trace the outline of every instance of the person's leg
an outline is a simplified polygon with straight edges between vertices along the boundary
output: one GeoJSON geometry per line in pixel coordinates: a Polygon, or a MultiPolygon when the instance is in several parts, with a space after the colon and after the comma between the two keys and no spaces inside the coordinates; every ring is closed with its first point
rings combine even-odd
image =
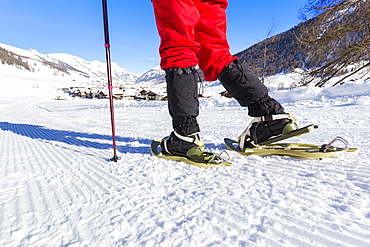
{"type": "Polygon", "coordinates": [[[193,66],[188,68],[179,68],[166,70],[167,93],[168,99],[168,106],[172,121],[174,132],[172,132],[170,138],[163,142],[163,149],[169,153],[178,154],[186,154],[189,149],[196,146],[199,144],[204,145],[198,141],[200,141],[199,133],[200,129],[196,118],[199,113],[199,108],[197,84],[199,77],[197,71],[193,66]]]}
{"type": "Polygon", "coordinates": [[[161,68],[164,70],[174,68],[181,68],[194,67],[198,64],[198,60],[196,56],[200,48],[200,44],[195,40],[194,33],[194,29],[199,20],[199,12],[198,8],[201,0],[173,0],[169,1],[159,0],[152,0],[156,22],[157,28],[160,38],[160,43],[159,52],[161,59],[161,68]]]}
{"type": "Polygon", "coordinates": [[[257,76],[235,57],[230,54],[229,49],[226,32],[226,9],[228,5],[227,0],[201,0],[199,9],[200,15],[199,22],[195,28],[195,39],[200,45],[200,49],[197,55],[200,67],[205,75],[205,79],[209,81],[219,79],[227,91],[238,101],[241,106],[248,107],[248,114],[253,117],[269,116],[267,121],[261,121],[255,118],[243,133],[239,142],[243,148],[249,146],[253,146],[273,136],[281,134],[284,127],[293,121],[284,112],[283,107],[275,100],[268,95],[268,90],[264,84],[259,80],[257,76]]]}
{"type": "Polygon", "coordinates": [[[172,122],[174,130],[169,137],[162,142],[162,147],[166,152],[176,154],[186,154],[190,148],[200,146],[201,142],[199,138],[199,133],[200,129],[196,119],[199,113],[199,108],[197,84],[199,80],[199,75],[194,67],[199,63],[196,55],[200,48],[200,44],[194,39],[194,29],[199,20],[199,13],[198,9],[200,0],[178,0],[174,1],[152,0],[153,4],[158,32],[161,38],[161,42],[159,50],[161,58],[161,67],[166,73],[168,104],[169,112],[172,118],[172,122]]]}
{"type": "Polygon", "coordinates": [[[197,54],[200,69],[203,71],[205,80],[208,81],[215,81],[223,69],[233,61],[236,57],[231,55],[226,33],[227,26],[226,19],[226,9],[229,3],[225,0],[200,0],[199,10],[200,16],[199,21],[195,28],[195,40],[200,44],[200,48],[197,54]]]}
{"type": "Polygon", "coordinates": [[[250,116],[255,117],[267,115],[278,114],[284,110],[280,104],[273,99],[268,96],[268,89],[250,69],[248,69],[246,65],[239,60],[234,60],[231,64],[225,67],[218,77],[222,84],[229,93],[238,101],[241,106],[248,107],[248,111],[250,116]]]}
{"type": "MultiPolygon", "coordinates": [[[[226,9],[228,5],[227,0],[200,0],[199,11],[200,15],[198,24],[195,27],[195,40],[200,44],[200,48],[196,54],[199,62],[199,67],[204,73],[205,80],[212,81],[219,79],[225,88],[233,97],[237,99],[241,106],[249,106],[259,98],[267,94],[268,90],[255,74],[247,68],[239,61],[237,57],[231,55],[226,33],[226,9]]],[[[250,111],[251,116],[254,116],[254,108],[251,106],[250,111]]],[[[261,115],[269,115],[267,112],[261,115]]]]}
{"type": "Polygon", "coordinates": [[[231,55],[226,33],[226,9],[228,5],[227,0],[200,0],[200,16],[199,21],[195,28],[195,40],[200,44],[200,48],[197,54],[200,69],[204,72],[205,79],[209,81],[219,79],[228,92],[237,99],[241,106],[248,106],[250,116],[260,116],[280,113],[283,110],[280,104],[266,102],[268,105],[260,104],[251,104],[261,97],[266,101],[268,91],[264,84],[259,80],[257,76],[239,61],[237,57],[231,55]],[[259,109],[264,107],[267,109],[259,109]]]}
{"type": "Polygon", "coordinates": [[[285,131],[291,131],[298,128],[294,120],[289,114],[285,114],[284,109],[279,102],[272,98],[268,94],[268,90],[265,86],[252,71],[248,69],[246,65],[238,60],[234,60],[230,65],[226,66],[218,77],[225,89],[238,101],[241,106],[248,107],[248,115],[254,118],[239,138],[239,143],[242,149],[249,147],[253,147],[257,146],[262,142],[272,137],[280,135],[285,131]]]}
{"type": "Polygon", "coordinates": [[[269,116],[262,121],[253,120],[241,136],[240,141],[242,148],[248,146],[257,144],[267,138],[281,133],[285,125],[291,122],[286,114],[281,120],[282,115],[274,118],[274,114],[284,113],[280,104],[268,96],[266,88],[255,75],[229,53],[229,48],[226,38],[226,14],[227,0],[187,0],[167,1],[153,0],[158,30],[161,39],[160,52],[162,69],[166,70],[166,78],[168,89],[169,109],[173,122],[174,131],[165,143],[174,147],[175,152],[184,153],[188,147],[183,148],[183,143],[190,141],[195,146],[199,146],[199,126],[196,120],[198,113],[198,101],[196,97],[190,97],[197,94],[196,90],[197,78],[194,68],[198,62],[205,75],[205,80],[214,80],[218,78],[231,95],[235,97],[241,105],[248,107],[250,116],[269,116]]]}

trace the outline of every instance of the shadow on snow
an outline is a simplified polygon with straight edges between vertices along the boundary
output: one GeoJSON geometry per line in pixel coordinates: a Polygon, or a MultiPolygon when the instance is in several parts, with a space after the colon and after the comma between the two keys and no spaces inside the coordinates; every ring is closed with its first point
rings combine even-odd
{"type": "MultiPolygon", "coordinates": [[[[42,126],[27,124],[20,124],[5,122],[0,122],[0,130],[6,131],[10,131],[16,134],[34,139],[38,139],[50,141],[55,141],[77,146],[100,149],[112,149],[113,147],[112,143],[100,143],[99,140],[112,141],[112,137],[109,135],[92,134],[77,132],[60,130],[50,129],[46,128],[42,126]]],[[[126,138],[117,136],[116,139],[117,142],[122,142],[127,143],[128,145],[120,145],[117,143],[117,151],[121,153],[137,153],[148,154],[150,153],[149,148],[151,140],[147,139],[137,139],[125,137],[126,138]],[[134,143],[132,147],[130,143],[134,143]]]]}

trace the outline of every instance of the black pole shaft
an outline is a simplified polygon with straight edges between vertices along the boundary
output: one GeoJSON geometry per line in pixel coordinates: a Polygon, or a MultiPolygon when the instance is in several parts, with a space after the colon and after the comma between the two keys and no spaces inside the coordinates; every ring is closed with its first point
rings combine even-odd
{"type": "Polygon", "coordinates": [[[113,95],[112,88],[113,90],[112,81],[111,65],[110,50],[109,34],[108,23],[108,19],[107,2],[106,0],[102,0],[103,10],[104,30],[105,38],[105,42],[106,60],[107,66],[108,86],[109,92],[110,112],[111,120],[112,136],[114,155],[112,159],[111,157],[111,161],[115,161],[115,162],[119,159],[117,155],[116,139],[115,128],[114,109],[113,100],[113,95]]]}

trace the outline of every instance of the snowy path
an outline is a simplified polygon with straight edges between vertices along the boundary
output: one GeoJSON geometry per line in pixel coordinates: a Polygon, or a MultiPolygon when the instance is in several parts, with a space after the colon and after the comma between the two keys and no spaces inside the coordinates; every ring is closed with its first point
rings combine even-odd
{"type": "MultiPolygon", "coordinates": [[[[30,98],[18,101],[2,98],[0,109],[0,246],[357,246],[370,246],[370,147],[368,123],[370,116],[370,105],[347,104],[314,107],[313,102],[285,103],[288,110],[299,119],[301,126],[317,122],[321,127],[315,132],[296,140],[322,144],[328,142],[338,134],[349,140],[352,146],[361,148],[358,152],[339,155],[333,158],[322,160],[308,160],[274,156],[260,157],[256,156],[242,157],[230,152],[234,166],[202,169],[175,162],[156,159],[149,154],[150,140],[169,134],[170,122],[164,102],[145,102],[115,101],[118,149],[122,160],[116,163],[108,161],[112,154],[110,135],[108,105],[106,101],[46,101],[30,98]]],[[[200,121],[203,139],[211,150],[223,150],[222,137],[237,137],[249,121],[243,110],[224,100],[202,100],[200,121]]]]}

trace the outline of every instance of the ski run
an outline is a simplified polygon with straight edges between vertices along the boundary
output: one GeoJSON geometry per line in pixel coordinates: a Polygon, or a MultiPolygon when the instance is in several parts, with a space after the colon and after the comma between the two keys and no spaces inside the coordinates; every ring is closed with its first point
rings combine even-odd
{"type": "MultiPolygon", "coordinates": [[[[354,246],[370,246],[370,85],[370,81],[360,80],[332,88],[271,89],[271,95],[282,102],[287,111],[297,118],[299,125],[318,124],[320,128],[311,133],[288,141],[323,145],[339,135],[349,141],[351,147],[359,147],[356,153],[342,153],[330,158],[321,160],[274,156],[241,156],[234,152],[229,152],[233,165],[204,169],[178,162],[159,159],[151,155],[149,148],[152,139],[160,139],[171,132],[171,124],[166,102],[114,100],[118,153],[121,158],[117,163],[108,161],[113,155],[108,100],[95,100],[79,99],[55,100],[56,89],[65,85],[56,77],[35,78],[29,73],[14,73],[3,71],[0,76],[0,246],[209,246],[354,246]]],[[[209,150],[219,152],[226,149],[222,138],[237,138],[251,120],[235,100],[218,96],[223,87],[215,85],[205,89],[205,93],[214,97],[200,99],[200,115],[201,135],[209,150]]],[[[291,80],[288,74],[269,78],[279,83],[291,80]]]]}

